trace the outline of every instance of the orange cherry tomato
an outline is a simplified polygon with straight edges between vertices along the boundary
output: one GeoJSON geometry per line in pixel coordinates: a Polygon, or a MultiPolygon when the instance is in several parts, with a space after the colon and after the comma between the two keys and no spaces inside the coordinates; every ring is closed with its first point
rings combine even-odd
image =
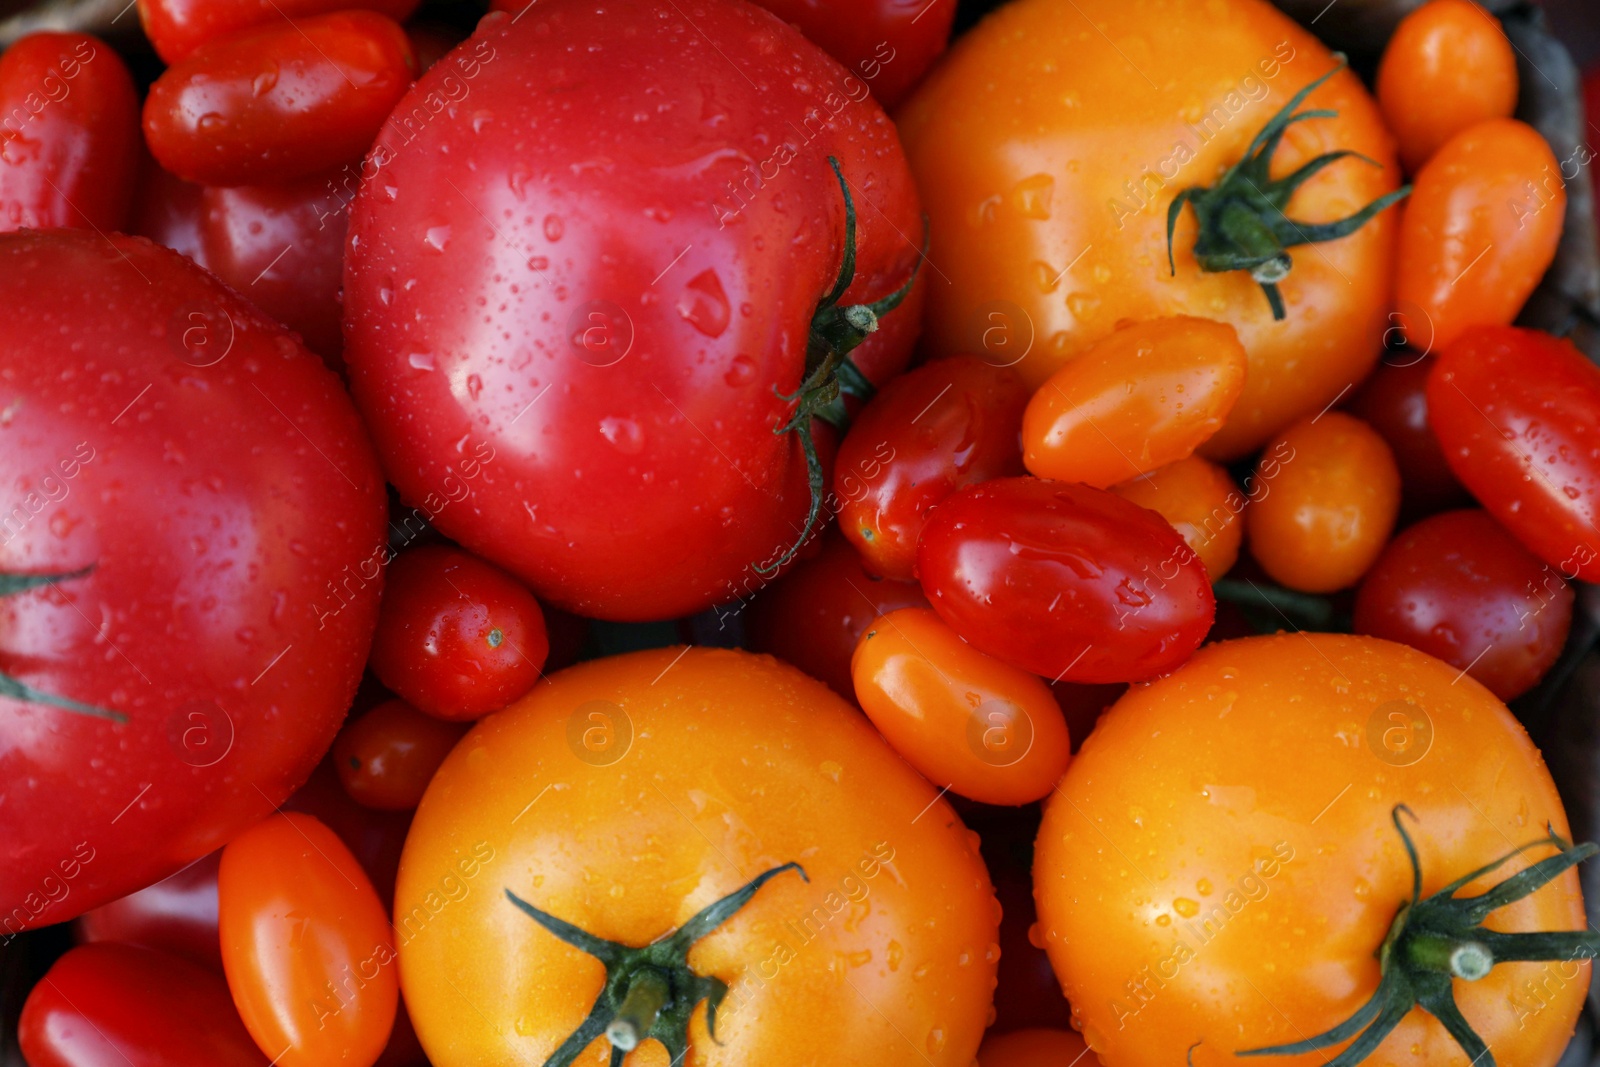
{"type": "Polygon", "coordinates": [[[392,931],[381,901],[357,859],[333,831],[313,816],[279,812],[251,828],[225,846],[219,872],[219,929],[224,967],[235,1004],[257,1045],[282,1067],[370,1067],[384,1049],[394,1024],[399,988],[392,931]]]}
{"type": "Polygon", "coordinates": [[[1160,468],[1150,473],[1112,487],[1112,492],[1136,504],[1158,513],[1174,527],[1200,558],[1213,582],[1228,572],[1237,560],[1245,526],[1240,519],[1246,499],[1225,469],[1198,456],[1191,456],[1160,468]]]}
{"type": "Polygon", "coordinates": [[[1403,18],[1388,41],[1377,73],[1376,94],[1386,123],[1396,138],[1400,157],[1408,172],[1416,173],[1446,140],[1480,121],[1510,117],[1516,106],[1518,87],[1515,54],[1497,18],[1472,0],[1430,0],[1403,18]]]}
{"type": "Polygon", "coordinates": [[[448,722],[423,713],[397,698],[381,704],[345,725],[332,746],[332,760],[346,793],[363,806],[383,810],[408,810],[415,809],[439,765],[468,728],[466,724],[448,722]]]}
{"type": "Polygon", "coordinates": [[[1099,1067],[1099,1059],[1090,1053],[1080,1034],[1068,1030],[1032,1028],[987,1037],[978,1054],[978,1067],[1085,1067],[1099,1067]]]}
{"type": "Polygon", "coordinates": [[[1567,195],[1557,159],[1545,139],[1534,128],[1513,119],[1494,119],[1473,126],[1447,141],[1421,170],[1402,220],[1397,266],[1396,297],[1401,324],[1412,347],[1435,352],[1445,348],[1469,326],[1511,324],[1553,260],[1563,227],[1567,195]]]}
{"type": "Polygon", "coordinates": [[[1252,556],[1274,580],[1299,591],[1318,593],[1344,589],[1359,580],[1381,554],[1398,515],[1400,488],[1398,468],[1388,444],[1370,426],[1340,411],[1299,422],[1265,450],[1257,466],[1250,507],[1245,511],[1252,556]]]}
{"type": "Polygon", "coordinates": [[[1024,464],[1036,476],[1105,488],[1186,457],[1220,429],[1244,388],[1247,357],[1233,326],[1186,316],[1147,320],[1118,329],[1066,364],[1039,387],[1023,416],[1024,464]]]}
{"type": "Polygon", "coordinates": [[[857,701],[895,750],[925,777],[959,795],[990,804],[1019,805],[1047,796],[1066,768],[1071,752],[1066,722],[1048,686],[1039,677],[999,661],[969,645],[929,608],[906,608],[879,617],[864,634],[851,661],[857,701]]]}

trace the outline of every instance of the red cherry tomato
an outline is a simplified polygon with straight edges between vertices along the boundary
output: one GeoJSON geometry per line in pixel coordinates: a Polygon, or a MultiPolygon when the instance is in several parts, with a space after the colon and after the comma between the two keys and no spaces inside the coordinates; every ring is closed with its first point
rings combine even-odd
{"type": "Polygon", "coordinates": [[[261,25],[207,42],[163,73],[152,86],[144,106],[143,124],[150,150],[165,169],[188,180],[209,185],[266,184],[294,180],[361,157],[413,79],[415,61],[406,34],[395,22],[372,12],[356,10],[261,25]]]}
{"type": "Polygon", "coordinates": [[[116,51],[99,39],[79,33],[34,33],[20,38],[0,55],[0,232],[24,228],[85,227],[106,231],[123,230],[139,165],[138,102],[131,76],[116,51]]]}
{"type": "Polygon", "coordinates": [[[1401,513],[1426,514],[1467,503],[1469,497],[1450,468],[1427,416],[1426,381],[1434,363],[1433,357],[1397,351],[1384,359],[1348,404],[1348,411],[1372,427],[1389,444],[1401,476],[1401,513]]]}
{"type": "Polygon", "coordinates": [[[960,486],[1023,472],[1018,433],[1029,392],[1012,370],[992,366],[978,357],[961,355],[938,360],[894,379],[863,409],[841,443],[834,467],[834,492],[840,498],[839,527],[870,569],[888,578],[910,580],[914,576],[917,541],[930,509],[960,486]]]}
{"type": "Polygon", "coordinates": [[[1600,371],[1569,342],[1537,331],[1502,327],[1473,329],[1443,352],[1426,385],[1431,420],[1452,469],[1477,500],[1533,553],[1568,577],[1600,582],[1600,371]]]}
{"type": "Polygon", "coordinates": [[[1075,753],[1092,731],[1101,713],[1117,701],[1129,687],[1124,683],[1113,683],[1096,685],[1054,681],[1050,686],[1067,724],[1075,753]]]}
{"type": "Polygon", "coordinates": [[[160,57],[168,64],[176,64],[203,44],[251,27],[351,9],[365,9],[375,11],[397,22],[403,21],[418,7],[418,0],[138,0],[139,16],[146,34],[160,57]]]}
{"type": "Polygon", "coordinates": [[[1172,669],[1194,652],[1212,623],[1215,603],[1203,562],[1164,518],[1111,493],[1081,485],[1014,477],[960,489],[934,511],[922,535],[917,568],[925,593],[942,618],[972,645],[1002,660],[1051,679],[1095,683],[1142,680],[1172,669]]]}
{"type": "Polygon", "coordinates": [[[334,766],[347,793],[362,805],[383,810],[410,810],[416,808],[435,771],[466,730],[464,725],[446,722],[420,712],[400,700],[387,701],[347,724],[335,741],[331,755],[334,766]]]}
{"type": "Polygon", "coordinates": [[[1033,897],[1031,865],[1034,841],[1040,821],[1040,809],[1036,804],[1017,808],[987,808],[967,818],[968,825],[980,836],[980,845],[1002,912],[999,937],[1000,952],[994,1001],[995,1016],[989,1030],[990,1034],[1034,1026],[1069,1027],[1071,1011],[1043,948],[1030,940],[1037,918],[1033,897]]]}
{"type": "Polygon", "coordinates": [[[146,154],[143,159],[126,232],[148,238],[158,244],[173,249],[202,266],[207,266],[202,233],[202,199],[204,188],[170,174],[146,154]]]}
{"type": "Polygon", "coordinates": [[[429,69],[464,40],[465,34],[454,27],[429,21],[414,21],[407,24],[405,28],[415,56],[419,74],[429,69]]]}
{"type": "Polygon", "coordinates": [[[404,552],[392,562],[370,659],[372,670],[385,685],[419,710],[444,719],[471,720],[500,709],[526,693],[538,679],[550,648],[538,602],[520,583],[499,568],[455,547],[429,544],[404,552]]]}
{"type": "Polygon", "coordinates": [[[85,942],[118,942],[156,949],[192,960],[220,974],[222,967],[217,929],[218,917],[216,882],[221,853],[219,849],[149,887],[84,913],[76,922],[79,939],[85,942]]]}
{"type": "Polygon", "coordinates": [[[108,943],[77,946],[59,958],[27,998],[18,1027],[21,1050],[29,1067],[169,1067],[193,1064],[264,1067],[268,1062],[242,1024],[222,976],[180,957],[144,947],[108,943]]]}

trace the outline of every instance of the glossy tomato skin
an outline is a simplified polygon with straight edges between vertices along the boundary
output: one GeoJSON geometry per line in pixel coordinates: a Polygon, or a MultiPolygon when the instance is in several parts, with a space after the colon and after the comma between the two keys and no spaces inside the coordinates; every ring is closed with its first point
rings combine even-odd
{"type": "Polygon", "coordinates": [[[465,732],[465,727],[426,715],[397,699],[379,705],[345,726],[333,745],[332,758],[346,792],[360,804],[382,810],[414,810],[439,764],[465,732]]]}
{"type": "Polygon", "coordinates": [[[1040,1027],[1070,1027],[1070,1006],[1062,992],[1042,943],[1032,940],[1037,929],[1031,869],[1034,841],[1040,821],[1040,810],[1036,804],[1017,808],[985,808],[970,818],[969,823],[981,837],[981,850],[995,887],[996,897],[1002,908],[999,940],[1001,951],[995,994],[995,1016],[986,1038],[1003,1031],[1040,1027]]]}
{"type": "MultiPolygon", "coordinates": [[[[688,953],[691,967],[729,983],[712,1042],[696,1009],[689,1061],[712,1067],[770,1067],[809,1062],[851,1067],[968,1067],[977,1048],[993,991],[998,911],[975,841],[943,798],[890,751],[864,719],[819,683],[768,657],[727,650],[668,648],[585,663],[553,676],[518,704],[479,723],[441,768],[419,809],[404,857],[395,911],[404,989],[422,1043],[436,1067],[497,1062],[542,1062],[585,1018],[602,983],[602,965],[549,935],[506,900],[506,889],[591,933],[630,945],[645,945],[765,870],[800,856],[810,881],[790,871],[766,884],[742,910],[688,953]],[[603,743],[588,745],[580,727],[598,713],[608,718],[603,743]]],[[[659,1044],[648,1043],[644,1063],[666,1063],[659,1044]]],[[[581,1061],[601,1062],[603,1039],[581,1061]]]]}
{"type": "Polygon", "coordinates": [[[202,266],[207,265],[202,228],[202,207],[203,187],[177,177],[164,170],[146,153],[141,164],[139,182],[135,191],[126,232],[146,238],[180,253],[202,266]]]}
{"type": "Polygon", "coordinates": [[[161,881],[84,913],[77,921],[77,936],[84,942],[115,942],[146,947],[181,956],[221,974],[222,966],[217,930],[218,915],[216,882],[221,850],[207,855],[161,881]]]}
{"type": "Polygon", "coordinates": [[[1402,514],[1427,514],[1469,503],[1468,495],[1451,470],[1429,421],[1425,386],[1436,358],[1412,352],[1395,352],[1386,357],[1350,401],[1347,410],[1373,428],[1390,446],[1400,473],[1402,492],[1402,514]]]}
{"type": "Polygon", "coordinates": [[[1427,395],[1432,422],[1452,469],[1481,504],[1526,546],[1565,577],[1600,581],[1600,392],[1600,373],[1570,342],[1536,331],[1502,327],[1473,329],[1445,351],[1429,377],[1427,395]]]}
{"type": "MultiPolygon", "coordinates": [[[[463,498],[435,516],[441,532],[526,579],[540,599],[588,617],[633,620],[679,617],[734,598],[793,542],[811,496],[796,435],[772,432],[787,420],[801,375],[810,321],[842,265],[844,198],[825,157],[837,157],[859,213],[857,273],[844,302],[874,301],[903,287],[919,262],[920,207],[892,125],[870,98],[855,103],[835,90],[841,68],[779,20],[740,2],[707,0],[691,23],[653,0],[626,0],[600,8],[574,0],[539,3],[518,20],[492,13],[469,41],[420,80],[368,157],[385,179],[365,183],[355,206],[344,288],[350,381],[404,499],[447,498],[463,434],[494,456],[463,498]],[[471,102],[458,120],[431,119],[470,85],[471,102]]],[[[921,286],[851,356],[868,378],[880,384],[905,366],[920,316],[921,286]]]]}
{"type": "Polygon", "coordinates": [[[1225,469],[1198,456],[1190,456],[1112,487],[1114,494],[1160,515],[1174,527],[1200,559],[1213,583],[1226,574],[1237,561],[1243,537],[1246,498],[1225,469]]]}
{"type": "Polygon", "coordinates": [[[398,22],[404,21],[418,7],[418,0],[139,0],[138,13],[146,34],[158,54],[167,64],[176,64],[204,44],[252,27],[303,20],[308,17],[352,9],[372,10],[398,22]]]}
{"type": "Polygon", "coordinates": [[[1196,554],[1161,516],[1100,489],[1028,478],[994,480],[958,491],[935,511],[923,533],[918,558],[919,578],[932,606],[948,624],[974,646],[1002,660],[1054,680],[1095,683],[1142,680],[1178,666],[1197,647],[1211,624],[1215,603],[1205,568],[1196,554]]]}
{"type": "MultiPolygon", "coordinates": [[[[1245,272],[1202,273],[1194,262],[1194,214],[1183,211],[1175,235],[1176,278],[1167,267],[1166,217],[1173,198],[1184,188],[1210,184],[1244,155],[1251,139],[1296,93],[1337,63],[1325,47],[1265,0],[1172,4],[1162,0],[1023,0],[1002,6],[962,38],[899,112],[899,126],[931,220],[931,257],[950,281],[929,304],[924,345],[933,353],[1010,351],[1024,377],[1034,386],[1122,323],[1182,314],[1215,319],[1233,325],[1250,358],[1244,389],[1224,428],[1205,447],[1205,455],[1228,460],[1244,457],[1297,417],[1316,412],[1368,372],[1376,359],[1390,306],[1396,221],[1387,211],[1344,240],[1292,251],[1293,268],[1283,285],[1288,317],[1276,322],[1259,287],[1245,272]]],[[[1378,110],[1354,74],[1346,70],[1311,95],[1305,106],[1337,110],[1337,118],[1296,123],[1274,161],[1275,176],[1330,150],[1355,149],[1381,164],[1343,159],[1305,184],[1289,202],[1289,215],[1314,222],[1340,218],[1398,187],[1400,172],[1378,110]]]]}
{"type": "MultiPolygon", "coordinates": [[[[1046,945],[1089,1045],[1107,1067],[1179,1062],[1192,1050],[1195,1067],[1261,1063],[1233,1051],[1299,1041],[1347,1019],[1373,994],[1380,973],[1374,954],[1411,891],[1412,871],[1391,820],[1395,804],[1409,805],[1426,895],[1544,833],[1569,834],[1561,800],[1525,730],[1492,694],[1457,669],[1411,649],[1369,637],[1298,633],[1211,643],[1175,673],[1130,692],[1103,717],[1046,807],[1035,855],[1035,888],[1046,945]]],[[[1504,1063],[1549,1067],[1558,1061],[1584,1000],[1590,963],[1501,963],[1479,982],[1455,982],[1455,996],[1468,1020],[1504,1063]],[[1563,982],[1533,1004],[1526,983],[1547,981],[1547,965],[1563,982]]],[[[1489,925],[1506,931],[1583,929],[1585,918],[1576,873],[1568,870],[1549,886],[1496,912],[1489,925]]],[[[1421,1011],[1410,1012],[1370,1062],[1459,1063],[1465,1058],[1443,1028],[1421,1011]]],[[[1550,853],[1533,851],[1462,892],[1470,896],[1550,853]]],[[[1315,1052],[1283,1063],[1322,1063],[1315,1052]]]]}
{"type": "Polygon", "coordinates": [[[139,165],[138,101],[132,79],[118,53],[100,39],[84,34],[42,32],[25,35],[0,53],[0,186],[0,232],[23,228],[84,227],[110,231],[123,230],[139,165]]]}
{"type": "Polygon", "coordinates": [[[289,335],[185,258],[139,238],[56,231],[0,236],[0,294],[10,309],[0,370],[13,415],[0,427],[0,476],[8,520],[0,571],[15,574],[85,574],[0,600],[0,669],[37,689],[127,716],[122,723],[0,697],[0,870],[0,914],[33,925],[62,921],[164,877],[217,847],[278,804],[304,780],[335,733],[356,689],[376,619],[386,510],[382,478],[357,416],[335,377],[289,335]],[[48,879],[68,881],[71,893],[50,901],[48,879]],[[72,284],[40,286],[39,278],[71,279],[72,284]]]}
{"type": "Polygon", "coordinates": [[[248,28],[208,42],[172,66],[157,79],[144,103],[143,126],[150,150],[165,169],[188,180],[209,185],[254,185],[290,181],[360,158],[415,75],[414,57],[404,31],[393,21],[370,11],[352,10],[248,28]]]}
{"type": "Polygon", "coordinates": [[[873,572],[890,579],[909,580],[914,576],[917,541],[930,509],[960,486],[1023,473],[1018,433],[1029,393],[1015,373],[974,356],[958,355],[926,364],[894,379],[861,411],[841,443],[835,464],[834,491],[840,500],[839,527],[873,572]]]}
{"type": "Polygon", "coordinates": [[[1354,608],[1354,631],[1406,644],[1444,660],[1471,675],[1506,702],[1531,689],[1558,659],[1569,631],[1574,596],[1564,577],[1528,551],[1486,513],[1472,508],[1428,517],[1397,535],[1361,584],[1354,608]]]}
{"type": "Polygon", "coordinates": [[[1099,1060],[1089,1053],[1081,1036],[1075,1031],[1063,1029],[1033,1028],[995,1034],[988,1037],[978,1052],[977,1067],[1058,1067],[1082,1063],[1087,1067],[1098,1067],[1099,1060]]]}
{"type": "Polygon", "coordinates": [[[18,1027],[21,1050],[29,1067],[166,1067],[173,1064],[226,1064],[235,1067],[266,1067],[269,1058],[261,1053],[242,1024],[221,975],[178,956],[133,945],[108,943],[74,947],[58,960],[27,998],[18,1027]]]}

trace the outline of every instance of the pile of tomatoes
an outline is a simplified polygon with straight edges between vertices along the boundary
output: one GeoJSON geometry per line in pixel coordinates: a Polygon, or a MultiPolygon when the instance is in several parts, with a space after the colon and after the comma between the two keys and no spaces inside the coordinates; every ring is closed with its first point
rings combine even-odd
{"type": "Polygon", "coordinates": [[[1470,0],[1428,0],[1397,23],[1369,79],[1265,0],[1008,0],[947,46],[956,0],[494,0],[489,11],[416,10],[416,0],[137,0],[151,57],[76,31],[27,34],[0,56],[0,959],[21,1017],[0,1039],[30,1067],[172,1064],[399,1067],[526,1063],[991,1067],[1390,1063],[1556,1065],[1578,1029],[1600,936],[1588,924],[1576,868],[1600,848],[1573,842],[1561,796],[1509,700],[1558,690],[1593,641],[1580,584],[1600,580],[1600,371],[1568,338],[1515,324],[1563,245],[1594,240],[1567,189],[1594,155],[1518,120],[1518,53],[1498,19],[1470,0]]]}

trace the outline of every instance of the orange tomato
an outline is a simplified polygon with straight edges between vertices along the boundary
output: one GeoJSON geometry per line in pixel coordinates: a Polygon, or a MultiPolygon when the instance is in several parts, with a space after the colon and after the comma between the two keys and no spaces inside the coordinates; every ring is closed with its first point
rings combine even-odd
{"type": "Polygon", "coordinates": [[[1398,514],[1401,493],[1398,468],[1388,444],[1370,426],[1343,412],[1330,412],[1295,424],[1264,452],[1257,466],[1250,505],[1245,514],[1252,555],[1274,580],[1292,589],[1314,593],[1330,592],[1352,586],[1374,563],[1385,546],[1398,514]]]}
{"type": "Polygon", "coordinates": [[[1400,158],[1409,172],[1416,173],[1443,143],[1470,126],[1489,119],[1509,118],[1515,109],[1518,92],[1516,57],[1498,19],[1472,0],[1430,0],[1401,20],[1390,38],[1377,71],[1376,94],[1384,119],[1397,139],[1400,158]]]}
{"type": "Polygon", "coordinates": [[[1024,464],[1034,475],[1104,488],[1187,457],[1222,426],[1245,384],[1247,356],[1232,326],[1189,317],[1172,317],[1125,325],[1098,342],[1053,374],[1035,393],[1023,415],[1024,464]]]}
{"type": "Polygon", "coordinates": [[[1403,217],[1398,254],[1396,296],[1401,323],[1411,346],[1428,351],[1441,351],[1470,326],[1511,324],[1554,258],[1564,224],[1566,196],[1558,162],[1546,140],[1530,126],[1512,119],[1496,119],[1474,125],[1444,143],[1416,177],[1415,189],[1403,217]]]}
{"type": "Polygon", "coordinates": [[[255,1042],[275,1063],[292,1067],[370,1067],[388,1043],[396,1012],[399,989],[391,927],[375,889],[353,854],[332,830],[312,815],[279,812],[230,841],[223,851],[218,878],[219,930],[224,968],[235,1005],[255,1042]]]}
{"type": "Polygon", "coordinates": [[[1112,491],[1127,500],[1158,513],[1174,527],[1200,558],[1213,582],[1228,572],[1237,560],[1244,530],[1241,516],[1245,508],[1245,498],[1225,469],[1197,456],[1192,456],[1164,466],[1150,473],[1112,487],[1112,491]]]}
{"type": "Polygon", "coordinates": [[[358,804],[381,810],[410,810],[416,807],[437,768],[467,729],[467,724],[445,721],[423,713],[401,700],[389,700],[344,725],[332,748],[332,761],[345,790],[358,804]]]}
{"type": "Polygon", "coordinates": [[[1098,1067],[1098,1060],[1088,1050],[1080,1035],[1073,1031],[1038,1028],[1032,1028],[987,1037],[978,1054],[978,1067],[1074,1067],[1081,1063],[1085,1067],[1098,1067]]]}
{"type": "Polygon", "coordinates": [[[864,633],[852,661],[856,700],[896,751],[929,780],[961,796],[991,804],[1018,805],[1039,799],[1050,792],[1067,765],[1071,749],[1066,723],[1049,687],[1037,676],[1004,663],[967,644],[929,608],[906,608],[881,616],[864,633]]]}

